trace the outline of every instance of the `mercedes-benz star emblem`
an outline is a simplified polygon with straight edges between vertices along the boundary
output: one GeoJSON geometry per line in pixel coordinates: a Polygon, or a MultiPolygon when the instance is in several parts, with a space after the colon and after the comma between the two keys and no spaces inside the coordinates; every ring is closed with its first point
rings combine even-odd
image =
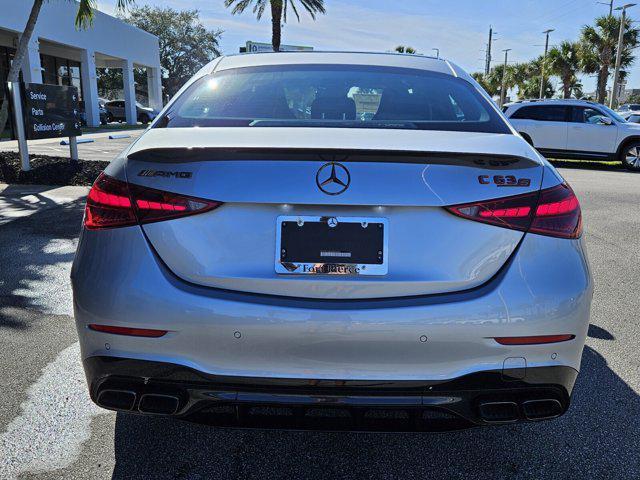
{"type": "Polygon", "coordinates": [[[332,228],[336,227],[338,223],[337,219],[334,217],[330,217],[327,221],[328,226],[332,228]]]}
{"type": "Polygon", "coordinates": [[[331,195],[337,195],[342,193],[349,187],[350,181],[350,176],[349,172],[345,166],[339,163],[331,162],[321,166],[316,175],[316,182],[319,189],[326,194],[331,195]]]}

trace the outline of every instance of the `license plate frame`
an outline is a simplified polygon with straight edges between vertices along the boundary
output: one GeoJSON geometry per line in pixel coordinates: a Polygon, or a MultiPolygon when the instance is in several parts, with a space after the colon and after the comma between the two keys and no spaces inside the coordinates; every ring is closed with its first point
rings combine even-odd
{"type": "MultiPolygon", "coordinates": [[[[329,275],[352,276],[382,276],[388,274],[388,239],[389,231],[387,218],[376,217],[317,216],[307,215],[285,215],[277,217],[276,225],[276,238],[275,269],[276,273],[284,275],[329,275]],[[348,252],[339,252],[341,257],[344,253],[345,261],[333,260],[325,262],[320,261],[311,262],[293,258],[287,258],[286,245],[283,246],[283,225],[286,221],[285,227],[290,226],[294,228],[298,226],[304,227],[304,223],[311,222],[319,224],[324,223],[331,229],[330,223],[337,225],[346,223],[351,224],[359,224],[361,228],[369,228],[382,229],[382,246],[380,251],[382,252],[380,263],[367,263],[348,261],[348,252]]],[[[327,259],[332,258],[330,252],[320,252],[320,257],[327,253],[327,259]]],[[[367,232],[370,237],[374,236],[379,239],[379,233],[367,232]]],[[[352,231],[354,227],[349,227],[352,231]]]]}

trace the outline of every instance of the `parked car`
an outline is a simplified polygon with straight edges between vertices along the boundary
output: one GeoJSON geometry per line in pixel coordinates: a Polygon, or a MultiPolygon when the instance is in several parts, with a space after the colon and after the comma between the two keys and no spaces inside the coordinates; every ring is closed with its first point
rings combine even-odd
{"type": "Polygon", "coordinates": [[[634,112],[638,113],[639,111],[640,113],[640,104],[624,104],[619,107],[617,111],[621,116],[625,117],[625,115],[634,112]]]}
{"type": "MultiPolygon", "coordinates": [[[[125,101],[121,100],[113,100],[105,103],[105,107],[108,113],[108,122],[117,121],[121,122],[126,121],[125,101]]],[[[146,124],[150,123],[159,113],[152,108],[145,107],[136,101],[137,121],[146,124]]]]}
{"type": "Polygon", "coordinates": [[[226,57],[214,60],[191,79],[157,122],[105,168],[90,191],[72,273],[75,316],[91,399],[105,409],[196,419],[223,426],[368,430],[415,430],[548,419],[562,415],[569,406],[587,332],[593,286],[583,244],[579,201],[561,175],[513,129],[475,80],[452,62],[415,55],[359,53],[284,52],[226,57]],[[380,103],[373,117],[362,115],[350,92],[378,91],[380,103]]]}
{"type": "Polygon", "coordinates": [[[621,116],[604,105],[582,100],[554,100],[520,102],[512,104],[505,110],[505,114],[509,119],[514,127],[529,143],[546,156],[559,158],[619,160],[629,170],[640,171],[640,125],[626,122],[621,116]]]}
{"type": "MultiPolygon", "coordinates": [[[[100,124],[105,125],[108,123],[108,114],[106,110],[103,105],[98,104],[100,124]]],[[[84,100],[79,102],[80,114],[80,119],[83,126],[87,126],[85,106],[84,100]]]]}
{"type": "Polygon", "coordinates": [[[627,122],[632,123],[640,123],[640,113],[631,113],[626,119],[627,122]]]}

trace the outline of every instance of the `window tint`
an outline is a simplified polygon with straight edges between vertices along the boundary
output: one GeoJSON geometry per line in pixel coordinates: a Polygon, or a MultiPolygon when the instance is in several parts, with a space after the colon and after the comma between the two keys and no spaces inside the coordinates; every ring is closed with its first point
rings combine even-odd
{"type": "Polygon", "coordinates": [[[528,119],[541,121],[566,122],[566,117],[567,107],[560,105],[534,105],[530,106],[526,106],[522,107],[512,114],[511,118],[516,119],[528,119]]]}
{"type": "Polygon", "coordinates": [[[598,110],[590,107],[573,107],[572,110],[573,111],[571,121],[575,123],[580,123],[597,124],[601,123],[601,118],[608,117],[598,110]]]}
{"type": "Polygon", "coordinates": [[[489,103],[469,82],[453,76],[420,70],[390,67],[339,65],[283,65],[239,68],[221,71],[201,78],[182,94],[157,124],[156,128],[235,126],[260,127],[277,126],[420,129],[500,133],[511,133],[504,122],[489,103]]]}

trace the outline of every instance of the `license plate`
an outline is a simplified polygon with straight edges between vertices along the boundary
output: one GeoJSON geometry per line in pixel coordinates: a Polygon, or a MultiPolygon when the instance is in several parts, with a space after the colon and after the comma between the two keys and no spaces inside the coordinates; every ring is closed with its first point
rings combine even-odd
{"type": "Polygon", "coordinates": [[[319,275],[387,275],[387,266],[388,222],[386,218],[369,217],[288,216],[280,216],[277,220],[275,271],[280,274],[319,275]]]}

